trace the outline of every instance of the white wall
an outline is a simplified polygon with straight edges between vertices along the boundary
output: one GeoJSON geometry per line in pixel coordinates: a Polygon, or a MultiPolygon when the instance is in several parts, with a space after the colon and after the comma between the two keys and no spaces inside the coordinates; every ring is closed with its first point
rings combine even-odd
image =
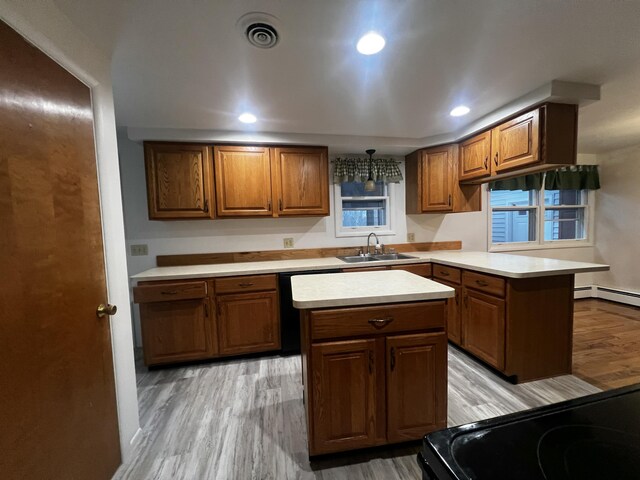
{"type": "MultiPolygon", "coordinates": [[[[0,17],[35,45],[50,56],[91,88],[94,111],[98,170],[102,215],[108,293],[110,303],[123,306],[130,303],[126,268],[125,243],[114,115],[109,59],[96,49],[58,9],[51,0],[41,0],[34,2],[19,0],[0,0],[0,17]]],[[[139,429],[138,407],[132,343],[131,317],[127,308],[121,308],[116,316],[111,317],[111,327],[121,448],[123,460],[128,460],[132,449],[131,443],[139,429]]]]}
{"type": "Polygon", "coordinates": [[[640,145],[606,154],[598,155],[601,189],[597,191],[597,205],[596,228],[597,233],[596,250],[596,260],[611,265],[611,271],[594,274],[594,284],[640,293],[640,145]]]}

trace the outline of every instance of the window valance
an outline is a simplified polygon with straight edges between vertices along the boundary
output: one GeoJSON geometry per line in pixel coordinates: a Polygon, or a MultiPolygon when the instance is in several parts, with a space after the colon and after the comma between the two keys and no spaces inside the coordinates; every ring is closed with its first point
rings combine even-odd
{"type": "Polygon", "coordinates": [[[547,172],[545,180],[545,190],[596,190],[600,188],[600,183],[599,179],[598,166],[594,165],[575,165],[577,166],[564,167],[557,170],[547,172]]]}
{"type": "Polygon", "coordinates": [[[575,165],[541,173],[531,174],[508,179],[489,182],[489,190],[508,190],[512,191],[517,190],[541,190],[544,181],[544,188],[547,190],[595,190],[600,188],[598,169],[597,165],[575,165]]]}
{"type": "MultiPolygon", "coordinates": [[[[343,182],[352,181],[365,182],[369,175],[369,159],[365,157],[338,157],[333,160],[333,169],[334,183],[338,184],[343,182]]],[[[372,178],[377,181],[382,181],[386,183],[398,183],[403,179],[398,162],[392,159],[375,158],[371,160],[372,178]]]]}

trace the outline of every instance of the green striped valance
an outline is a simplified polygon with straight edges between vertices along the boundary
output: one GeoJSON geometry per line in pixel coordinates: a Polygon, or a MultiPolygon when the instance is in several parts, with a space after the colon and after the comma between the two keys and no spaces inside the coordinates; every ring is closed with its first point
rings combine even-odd
{"type": "Polygon", "coordinates": [[[594,165],[576,165],[542,173],[531,174],[508,179],[489,182],[489,190],[541,190],[544,180],[544,189],[549,190],[595,190],[600,188],[598,167],[594,165]]]}
{"type": "MultiPolygon", "coordinates": [[[[338,157],[333,160],[333,169],[334,183],[338,184],[343,182],[352,181],[364,182],[368,179],[369,173],[369,159],[360,157],[338,157]]],[[[372,178],[377,181],[383,181],[386,183],[398,183],[403,179],[398,162],[392,159],[374,158],[371,162],[371,166],[372,178]]]]}

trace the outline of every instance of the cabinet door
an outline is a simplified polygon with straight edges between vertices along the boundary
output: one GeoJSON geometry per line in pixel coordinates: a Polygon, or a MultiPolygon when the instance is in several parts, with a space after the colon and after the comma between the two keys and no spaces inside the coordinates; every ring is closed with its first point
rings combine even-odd
{"type": "Polygon", "coordinates": [[[280,349],[280,326],[278,300],[277,292],[273,291],[266,292],[226,295],[220,295],[216,297],[218,316],[218,333],[220,354],[226,355],[250,353],[275,350],[280,349]]]}
{"type": "Polygon", "coordinates": [[[274,190],[274,196],[273,200],[277,215],[282,216],[325,216],[329,215],[329,189],[327,148],[275,148],[272,167],[274,190]]]}
{"type": "Polygon", "coordinates": [[[149,218],[153,220],[168,219],[184,219],[213,218],[215,209],[213,202],[213,178],[211,154],[211,147],[200,145],[157,143],[145,142],[145,161],[147,186],[149,218]]]}
{"type": "Polygon", "coordinates": [[[270,149],[265,147],[253,147],[221,146],[214,148],[217,215],[221,217],[272,216],[272,194],[270,156],[270,149]]]}
{"type": "Polygon", "coordinates": [[[492,147],[493,163],[492,167],[493,171],[497,173],[513,168],[537,163],[540,160],[539,155],[539,110],[537,109],[495,127],[492,131],[492,147]]]}
{"type": "Polygon", "coordinates": [[[453,210],[453,175],[452,164],[453,150],[454,146],[447,146],[445,147],[439,147],[423,151],[421,159],[422,165],[422,212],[445,212],[453,210]]]}
{"type": "Polygon", "coordinates": [[[376,441],[376,391],[375,340],[369,339],[315,344],[311,345],[311,357],[313,373],[313,384],[312,419],[313,423],[311,453],[316,454],[373,446],[376,441]]]}
{"type": "Polygon", "coordinates": [[[459,180],[466,180],[475,178],[479,178],[490,175],[491,136],[491,131],[487,131],[463,142],[460,145],[459,180]]]}
{"type": "Polygon", "coordinates": [[[462,322],[463,332],[463,347],[471,353],[499,370],[504,370],[505,346],[505,301],[501,299],[463,287],[463,297],[464,295],[462,322]]]}
{"type": "Polygon", "coordinates": [[[462,287],[458,285],[438,279],[438,282],[455,289],[455,297],[447,299],[447,328],[448,340],[449,340],[458,345],[462,345],[462,331],[461,320],[462,310],[461,306],[462,296],[462,287]]]}
{"type": "Polygon", "coordinates": [[[446,427],[447,405],[447,339],[444,333],[390,336],[386,338],[387,361],[387,442],[396,442],[419,439],[427,432],[446,427]]]}
{"type": "Polygon", "coordinates": [[[213,320],[209,310],[209,298],[194,299],[173,301],[166,301],[140,304],[140,311],[144,358],[146,365],[153,365],[188,361],[209,358],[215,355],[217,349],[212,334],[213,320]]]}

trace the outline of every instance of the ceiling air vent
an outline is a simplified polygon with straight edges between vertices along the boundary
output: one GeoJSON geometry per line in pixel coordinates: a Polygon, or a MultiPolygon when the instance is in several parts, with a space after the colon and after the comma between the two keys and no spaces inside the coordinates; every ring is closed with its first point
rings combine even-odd
{"type": "Polygon", "coordinates": [[[277,23],[277,18],[265,13],[257,12],[253,12],[242,16],[238,21],[237,25],[241,30],[251,44],[256,47],[266,49],[274,47],[278,42],[280,38],[275,26],[277,23]]]}

